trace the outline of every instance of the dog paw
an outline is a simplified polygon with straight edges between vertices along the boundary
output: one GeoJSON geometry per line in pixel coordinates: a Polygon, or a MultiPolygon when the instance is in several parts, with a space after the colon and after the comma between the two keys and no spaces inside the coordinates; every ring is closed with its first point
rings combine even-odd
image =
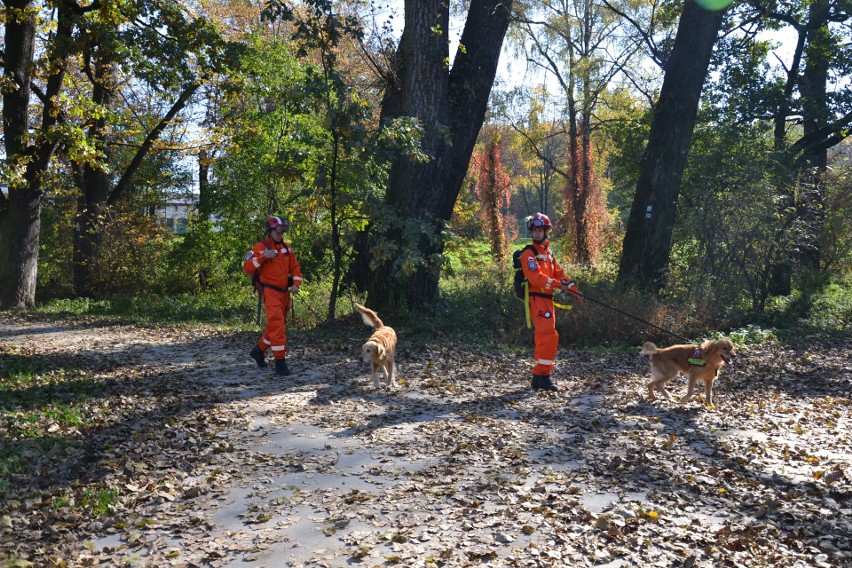
{"type": "Polygon", "coordinates": [[[709,410],[713,411],[716,409],[715,405],[711,404],[705,404],[705,407],[709,410]]]}

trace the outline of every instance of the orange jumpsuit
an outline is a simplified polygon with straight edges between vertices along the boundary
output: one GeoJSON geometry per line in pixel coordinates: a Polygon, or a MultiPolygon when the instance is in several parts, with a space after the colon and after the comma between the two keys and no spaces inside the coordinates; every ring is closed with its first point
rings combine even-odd
{"type": "Polygon", "coordinates": [[[525,250],[520,257],[520,263],[525,277],[529,282],[529,302],[530,316],[534,329],[534,339],[535,345],[533,375],[550,376],[554,368],[559,338],[556,326],[553,292],[561,287],[562,280],[569,280],[549,248],[550,241],[546,240],[541,244],[533,242],[536,252],[525,250]],[[543,294],[550,297],[533,296],[533,293],[543,294]]]}
{"type": "Polygon", "coordinates": [[[303,278],[298,260],[290,245],[285,242],[275,243],[270,237],[257,243],[246,257],[243,266],[243,271],[250,276],[259,270],[259,280],[262,285],[261,290],[267,321],[264,333],[257,343],[260,350],[264,354],[270,347],[275,359],[285,359],[287,351],[286,336],[286,318],[291,305],[290,293],[288,291],[288,279],[292,277],[294,285],[301,285],[303,278]],[[267,249],[277,250],[276,256],[269,259],[265,258],[264,253],[267,249]]]}

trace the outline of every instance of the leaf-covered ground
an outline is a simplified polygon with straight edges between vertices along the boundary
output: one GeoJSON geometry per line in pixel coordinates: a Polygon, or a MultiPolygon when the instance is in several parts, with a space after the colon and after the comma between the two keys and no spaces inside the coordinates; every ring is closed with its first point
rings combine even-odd
{"type": "MultiPolygon", "coordinates": [[[[463,344],[408,347],[403,329],[398,360],[402,386],[391,392],[377,392],[356,352],[370,331],[352,320],[351,332],[326,340],[294,334],[291,340],[291,377],[284,380],[256,367],[246,355],[255,337],[200,327],[145,328],[118,324],[51,321],[14,316],[0,323],[0,557],[12,566],[685,566],[852,566],[852,441],[850,437],[851,339],[803,339],[800,345],[745,348],[717,383],[715,412],[699,404],[644,400],[647,361],[636,353],[561,350],[555,380],[563,389],[559,395],[534,394],[527,389],[531,350],[485,352],[463,344]]],[[[675,395],[686,389],[682,379],[670,386],[675,395]]]]}

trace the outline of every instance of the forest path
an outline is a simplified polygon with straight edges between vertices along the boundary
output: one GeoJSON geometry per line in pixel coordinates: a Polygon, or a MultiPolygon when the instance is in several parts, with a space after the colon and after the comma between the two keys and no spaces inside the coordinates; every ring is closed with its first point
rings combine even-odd
{"type": "MultiPolygon", "coordinates": [[[[70,566],[472,566],[707,566],[734,565],[840,566],[852,564],[852,439],[850,435],[851,339],[810,340],[798,346],[773,345],[745,350],[717,382],[717,411],[709,411],[700,404],[644,400],[648,360],[635,354],[562,349],[554,379],[564,390],[557,396],[528,391],[529,353],[487,352],[457,345],[408,349],[403,331],[398,359],[402,385],[391,391],[374,391],[368,369],[356,357],[368,329],[354,326],[350,337],[306,341],[296,331],[291,339],[291,378],[256,368],[247,355],[255,337],[201,326],[157,327],[15,318],[0,323],[0,363],[27,362],[66,370],[62,380],[86,384],[75,403],[93,416],[92,425],[73,428],[47,426],[43,434],[25,439],[6,437],[3,444],[18,444],[33,475],[11,475],[11,485],[0,489],[0,559],[39,566],[63,562],[70,566]],[[109,510],[96,516],[80,496],[100,491],[113,492],[109,510]],[[39,455],[50,437],[55,449],[39,455]]],[[[686,388],[681,378],[671,388],[677,395],[686,388]]],[[[32,389],[32,399],[45,396],[44,386],[32,389]]],[[[54,387],[48,396],[66,396],[54,387]]]]}

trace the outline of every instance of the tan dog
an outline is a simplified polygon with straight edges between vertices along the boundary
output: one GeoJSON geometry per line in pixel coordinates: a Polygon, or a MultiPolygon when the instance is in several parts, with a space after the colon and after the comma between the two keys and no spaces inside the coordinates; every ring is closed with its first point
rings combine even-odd
{"type": "Polygon", "coordinates": [[[705,392],[705,405],[709,408],[713,408],[712,391],[713,384],[722,365],[730,362],[736,356],[732,342],[726,339],[711,341],[704,341],[700,346],[692,345],[676,345],[660,350],[652,342],[646,342],[643,346],[641,354],[650,356],[652,378],[648,386],[650,400],[655,400],[654,389],[659,390],[667,399],[672,398],[663,386],[677,376],[679,371],[688,377],[688,390],[686,395],[680,399],[680,403],[690,401],[698,381],[703,381],[705,392]],[[691,363],[690,359],[704,360],[704,365],[691,363]],[[700,352],[696,352],[696,348],[700,348],[700,352]]]}
{"type": "Polygon", "coordinates": [[[390,327],[384,325],[377,313],[359,304],[354,305],[360,312],[364,323],[375,328],[373,333],[367,342],[362,347],[362,361],[371,363],[374,388],[380,388],[379,371],[383,372],[385,379],[385,385],[389,388],[396,385],[394,380],[395,366],[394,358],[397,340],[395,331],[390,327]]]}

